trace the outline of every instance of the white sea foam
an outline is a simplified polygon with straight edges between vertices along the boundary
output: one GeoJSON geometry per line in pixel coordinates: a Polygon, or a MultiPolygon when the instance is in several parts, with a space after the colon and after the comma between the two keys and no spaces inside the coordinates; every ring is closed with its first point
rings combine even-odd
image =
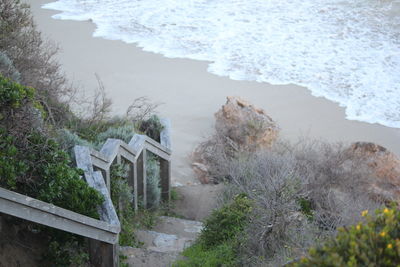
{"type": "Polygon", "coordinates": [[[48,4],[43,7],[63,12],[53,16],[57,19],[86,20],[90,19],[98,26],[93,36],[111,39],[118,39],[130,43],[136,43],[147,51],[157,52],[169,57],[179,57],[210,61],[209,72],[239,80],[253,80],[275,84],[283,84],[292,83],[305,86],[310,89],[315,96],[322,96],[338,103],[346,108],[346,118],[400,128],[400,1],[384,0],[191,0],[59,0],[48,4]]]}

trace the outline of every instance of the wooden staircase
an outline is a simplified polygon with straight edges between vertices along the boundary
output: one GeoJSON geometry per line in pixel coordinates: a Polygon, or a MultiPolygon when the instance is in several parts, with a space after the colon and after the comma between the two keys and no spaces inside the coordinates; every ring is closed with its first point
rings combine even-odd
{"type": "Polygon", "coordinates": [[[160,162],[162,197],[163,201],[169,201],[170,197],[171,165],[170,159],[171,153],[170,130],[169,120],[163,119],[164,130],[160,134],[160,143],[144,135],[134,135],[128,144],[118,139],[108,139],[99,152],[90,148],[78,145],[74,149],[77,166],[84,171],[84,178],[88,185],[97,190],[103,195],[105,200],[99,208],[100,221],[91,218],[15,192],[0,188],[0,212],[26,220],[89,238],[90,242],[90,257],[91,265],[96,266],[113,267],[119,265],[119,255],[118,238],[120,230],[120,223],[110,197],[110,168],[112,164],[126,162],[130,167],[128,182],[134,192],[134,206],[137,210],[139,197],[142,198],[145,207],[147,201],[146,192],[146,155],[147,151],[156,155],[160,162]]]}

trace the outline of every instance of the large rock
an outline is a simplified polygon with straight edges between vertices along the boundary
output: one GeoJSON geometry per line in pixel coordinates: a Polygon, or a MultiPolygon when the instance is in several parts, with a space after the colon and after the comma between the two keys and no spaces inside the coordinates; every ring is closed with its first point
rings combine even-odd
{"type": "Polygon", "coordinates": [[[218,133],[229,138],[231,140],[237,145],[239,149],[249,150],[250,151],[267,148],[275,141],[278,135],[279,129],[274,121],[267,115],[263,109],[257,108],[248,102],[238,97],[227,97],[227,103],[215,114],[216,120],[216,129],[218,133]]]}
{"type": "Polygon", "coordinates": [[[398,157],[383,147],[374,143],[362,142],[357,142],[352,144],[350,150],[358,156],[362,158],[364,161],[371,169],[375,178],[369,187],[370,194],[376,199],[386,201],[400,201],[400,161],[398,157]]]}

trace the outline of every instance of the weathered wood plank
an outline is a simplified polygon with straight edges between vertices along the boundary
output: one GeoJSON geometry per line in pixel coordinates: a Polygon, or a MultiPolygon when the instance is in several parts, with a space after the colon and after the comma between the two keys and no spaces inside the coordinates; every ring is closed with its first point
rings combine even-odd
{"type": "Polygon", "coordinates": [[[79,168],[83,170],[85,179],[89,186],[96,189],[102,194],[105,199],[103,203],[99,208],[99,212],[101,220],[105,221],[111,224],[116,225],[120,228],[120,223],[111,200],[108,189],[101,173],[102,172],[94,172],[92,163],[91,158],[90,149],[86,147],[82,146],[75,146],[74,150],[77,166],[79,168]]]}
{"type": "Polygon", "coordinates": [[[118,242],[118,234],[120,230],[120,227],[73,212],[53,205],[39,200],[4,189],[0,187],[0,212],[30,221],[48,226],[68,232],[90,238],[98,240],[111,244],[118,242]]]}

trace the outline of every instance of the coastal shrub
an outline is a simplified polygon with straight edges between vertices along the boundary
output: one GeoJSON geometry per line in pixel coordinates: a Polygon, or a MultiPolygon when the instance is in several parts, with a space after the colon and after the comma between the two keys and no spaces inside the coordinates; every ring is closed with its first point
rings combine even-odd
{"type": "Polygon", "coordinates": [[[19,108],[25,103],[33,100],[35,91],[33,88],[24,86],[4,77],[0,75],[0,107],[2,112],[10,111],[8,110],[12,109],[19,108]]]}
{"type": "MultiPolygon", "coordinates": [[[[103,196],[96,190],[88,186],[86,182],[81,179],[82,171],[71,166],[71,162],[68,154],[61,150],[56,141],[47,134],[46,125],[40,123],[40,113],[35,112],[37,105],[34,89],[13,82],[0,76],[0,113],[2,117],[0,121],[0,186],[87,216],[98,218],[97,206],[103,203],[103,196]]],[[[48,234],[48,244],[59,244],[55,246],[50,246],[46,257],[58,259],[47,265],[70,266],[74,263],[83,248],[82,243],[83,238],[78,238],[71,234],[42,226],[35,230],[48,234]],[[76,245],[71,245],[74,240],[80,240],[76,245]],[[62,258],[56,255],[62,253],[62,258]]],[[[30,224],[22,223],[21,232],[30,230],[30,224]]]]}
{"type": "Polygon", "coordinates": [[[79,266],[90,266],[89,262],[89,258],[88,249],[82,238],[72,235],[68,235],[68,240],[62,242],[56,238],[51,238],[53,239],[49,243],[47,252],[43,256],[41,262],[43,266],[56,266],[60,267],[79,266]]]}
{"type": "Polygon", "coordinates": [[[152,115],[149,119],[139,122],[139,124],[138,129],[146,135],[159,142],[160,142],[160,134],[164,128],[158,116],[154,115],[152,115]]]}
{"type": "Polygon", "coordinates": [[[29,137],[27,146],[23,150],[18,151],[16,157],[25,167],[25,173],[17,178],[16,191],[53,204],[93,218],[98,218],[97,208],[103,201],[103,197],[94,189],[88,186],[86,182],[80,178],[82,172],[76,168],[70,167],[70,160],[68,156],[64,151],[60,150],[56,142],[43,136],[38,133],[32,133],[29,137]]]}
{"type": "Polygon", "coordinates": [[[119,238],[119,244],[122,246],[139,246],[135,236],[134,231],[135,227],[134,220],[135,212],[132,203],[134,196],[131,188],[128,184],[127,180],[128,172],[128,166],[124,164],[116,164],[111,166],[111,198],[114,206],[118,215],[121,225],[121,230],[119,238]]]}
{"type": "Polygon", "coordinates": [[[352,226],[339,229],[337,236],[324,244],[310,249],[308,257],[304,257],[300,260],[289,265],[301,267],[310,266],[398,266],[400,262],[400,212],[395,204],[391,207],[377,210],[374,216],[368,215],[368,210],[363,211],[362,215],[365,217],[365,221],[352,226]]]}
{"type": "Polygon", "coordinates": [[[195,244],[184,251],[182,255],[186,257],[186,260],[182,260],[178,261],[173,264],[174,267],[203,267],[226,266],[238,266],[236,263],[236,257],[235,248],[233,244],[227,242],[216,246],[211,249],[206,249],[200,244],[195,244]]]}
{"type": "Polygon", "coordinates": [[[253,201],[248,198],[245,194],[237,194],[230,203],[225,205],[221,208],[213,211],[211,215],[205,220],[204,228],[195,244],[184,251],[183,254],[187,259],[178,261],[173,265],[178,267],[191,266],[237,266],[237,251],[240,244],[239,240],[244,239],[243,232],[250,219],[249,216],[251,213],[253,205],[253,201]]]}
{"type": "Polygon", "coordinates": [[[248,217],[252,209],[252,201],[244,194],[240,194],[235,197],[232,203],[224,206],[221,209],[213,211],[211,215],[207,218],[204,224],[204,228],[201,233],[199,240],[205,248],[210,248],[217,245],[234,239],[237,235],[243,231],[248,222],[248,217]]]}
{"type": "Polygon", "coordinates": [[[305,253],[306,249],[315,242],[322,232],[313,221],[308,220],[298,199],[308,195],[302,191],[304,184],[298,175],[294,157],[290,155],[279,155],[267,153],[257,154],[253,153],[249,155],[244,155],[232,161],[230,169],[230,182],[225,193],[229,196],[234,195],[238,192],[244,192],[254,203],[251,215],[251,223],[247,225],[243,231],[246,233],[247,238],[241,242],[238,252],[241,265],[271,264],[273,266],[280,266],[298,254],[305,253]]]}
{"type": "Polygon", "coordinates": [[[131,123],[127,123],[125,124],[120,126],[108,128],[106,131],[101,132],[97,135],[96,140],[97,147],[101,147],[108,138],[113,138],[122,140],[126,143],[130,143],[129,142],[135,133],[134,125],[131,123]]]}
{"type": "Polygon", "coordinates": [[[0,0],[0,48],[2,61],[0,71],[6,76],[25,85],[30,86],[37,89],[37,99],[43,106],[49,116],[47,118],[47,122],[58,125],[65,123],[70,114],[67,102],[74,94],[74,89],[68,85],[59,65],[54,58],[59,48],[54,43],[44,40],[35,25],[28,5],[18,0],[0,0]]]}
{"type": "Polygon", "coordinates": [[[160,167],[159,162],[156,157],[156,156],[150,153],[147,153],[146,172],[147,184],[146,188],[147,198],[147,204],[149,208],[156,208],[159,206],[161,197],[160,173],[160,167]]]}
{"type": "Polygon", "coordinates": [[[12,136],[7,135],[4,129],[0,128],[0,167],[1,165],[0,172],[0,186],[6,188],[13,190],[17,189],[17,179],[26,173],[28,169],[28,166],[17,158],[18,154],[18,150],[14,144],[14,140],[12,136]]]}
{"type": "Polygon", "coordinates": [[[223,136],[216,135],[203,144],[202,151],[207,153],[206,164],[209,173],[215,181],[226,182],[225,193],[228,200],[238,193],[245,193],[254,203],[251,217],[253,222],[244,228],[247,238],[241,241],[238,250],[238,261],[242,265],[267,265],[276,266],[283,265],[307,253],[308,247],[335,235],[339,227],[348,226],[354,224],[360,220],[360,212],[366,209],[373,210],[380,207],[383,203],[377,201],[367,193],[374,178],[370,168],[361,157],[349,152],[348,148],[342,144],[330,144],[318,141],[304,139],[295,144],[279,140],[267,150],[249,152],[240,150],[223,140],[223,136]]]}
{"type": "MultiPolygon", "coordinates": [[[[4,163],[0,171],[5,174],[1,178],[1,184],[5,187],[30,196],[79,213],[97,218],[97,206],[102,203],[102,196],[94,189],[89,187],[80,177],[81,173],[78,169],[71,167],[71,163],[67,154],[59,148],[58,144],[52,139],[32,128],[32,125],[18,117],[21,112],[23,115],[27,108],[34,106],[35,96],[35,92],[32,88],[23,86],[10,80],[0,76],[0,114],[4,116],[0,121],[0,149],[0,160],[4,163]],[[20,124],[19,132],[15,131],[16,124],[20,124]]],[[[26,121],[31,118],[25,118],[26,121]]]]}
{"type": "Polygon", "coordinates": [[[21,75],[18,71],[14,66],[12,61],[11,60],[5,53],[0,51],[0,74],[7,78],[8,78],[16,82],[20,82],[21,75]]]}
{"type": "Polygon", "coordinates": [[[75,156],[73,149],[76,145],[91,147],[93,147],[93,144],[81,138],[76,134],[67,129],[63,128],[58,130],[55,138],[59,145],[62,150],[67,151],[72,160],[75,156]]]}

